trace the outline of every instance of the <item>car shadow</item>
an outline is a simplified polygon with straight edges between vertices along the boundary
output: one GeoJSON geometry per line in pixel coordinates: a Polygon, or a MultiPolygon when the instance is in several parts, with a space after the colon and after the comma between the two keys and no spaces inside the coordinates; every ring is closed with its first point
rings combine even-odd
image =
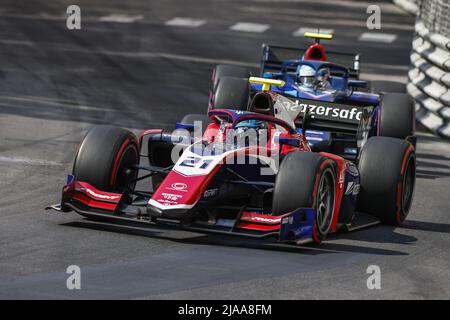
{"type": "Polygon", "coordinates": [[[413,220],[406,220],[404,224],[403,224],[401,228],[406,229],[414,230],[431,232],[442,233],[450,234],[450,224],[440,223],[429,222],[413,220]]]}
{"type": "Polygon", "coordinates": [[[443,161],[450,161],[450,157],[449,157],[442,155],[429,153],[417,152],[416,154],[418,159],[436,160],[443,161]]]}
{"type": "MultiPolygon", "coordinates": [[[[223,235],[193,232],[162,225],[148,227],[144,227],[139,224],[120,221],[116,222],[99,222],[86,219],[60,224],[68,227],[83,228],[116,233],[160,239],[186,244],[229,247],[244,248],[254,250],[261,250],[283,252],[308,255],[318,255],[329,254],[350,253],[393,256],[409,255],[408,253],[399,251],[351,244],[336,243],[331,240],[340,238],[351,239],[350,234],[356,239],[364,241],[364,232],[367,230],[362,230],[330,237],[330,241],[325,241],[320,246],[310,245],[312,244],[299,246],[294,244],[284,243],[279,243],[272,239],[256,239],[246,238],[230,235],[223,235]]],[[[400,241],[400,237],[396,235],[394,243],[406,243],[416,241],[411,238],[400,241]]],[[[390,238],[385,236],[383,239],[390,238]]],[[[374,238],[372,242],[376,242],[374,238]]]]}
{"type": "Polygon", "coordinates": [[[383,225],[378,225],[351,232],[345,233],[338,233],[334,234],[329,237],[331,239],[344,239],[354,240],[373,243],[385,244],[387,243],[392,244],[409,245],[413,244],[417,242],[417,238],[413,236],[401,234],[395,231],[402,228],[400,227],[389,226],[383,225]]]}
{"type": "Polygon", "coordinates": [[[429,143],[442,142],[443,140],[441,137],[434,135],[425,134],[421,132],[417,132],[416,135],[419,142],[424,143],[429,143]]]}
{"type": "Polygon", "coordinates": [[[444,172],[433,170],[427,170],[417,169],[416,172],[416,178],[421,179],[430,179],[432,180],[441,178],[446,177],[450,177],[450,172],[444,172]]]}
{"type": "Polygon", "coordinates": [[[445,164],[441,163],[437,163],[428,161],[420,160],[420,161],[418,164],[419,167],[421,168],[425,167],[426,168],[446,169],[450,169],[450,165],[445,164]]]}

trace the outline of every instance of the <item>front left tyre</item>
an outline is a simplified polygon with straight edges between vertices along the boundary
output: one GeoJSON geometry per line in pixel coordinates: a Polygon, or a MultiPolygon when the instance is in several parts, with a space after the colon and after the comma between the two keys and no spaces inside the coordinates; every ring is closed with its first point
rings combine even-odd
{"type": "Polygon", "coordinates": [[[410,210],[413,198],[416,174],[416,157],[413,145],[409,141],[387,137],[371,137],[362,148],[358,166],[360,173],[360,192],[358,196],[357,211],[368,213],[380,219],[381,223],[392,225],[399,225],[404,221],[410,210]]]}

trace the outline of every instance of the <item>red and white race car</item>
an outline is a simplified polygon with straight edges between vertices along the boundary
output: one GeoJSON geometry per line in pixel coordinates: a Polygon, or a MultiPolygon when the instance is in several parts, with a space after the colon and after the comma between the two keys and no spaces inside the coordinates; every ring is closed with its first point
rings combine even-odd
{"type": "Polygon", "coordinates": [[[225,109],[210,110],[207,117],[200,115],[189,115],[177,125],[177,130],[169,134],[157,129],[143,131],[137,138],[130,130],[108,126],[96,126],[87,133],[77,153],[72,172],[63,188],[61,203],[47,208],[65,212],[73,211],[92,219],[126,220],[151,225],[162,223],[187,229],[260,238],[273,237],[279,240],[300,243],[319,243],[330,233],[343,229],[349,230],[378,223],[399,224],[404,220],[411,206],[415,181],[416,161],[414,146],[406,139],[370,135],[370,124],[363,115],[355,126],[357,133],[352,141],[347,141],[345,146],[355,149],[350,158],[333,152],[331,146],[310,143],[304,136],[309,126],[320,126],[320,119],[313,118],[304,110],[301,128],[295,128],[294,117],[298,120],[295,103],[279,94],[270,91],[258,93],[248,111],[225,109]],[[198,131],[194,120],[202,120],[207,129],[198,131]],[[262,106],[257,102],[269,99],[273,103],[262,106]]]}

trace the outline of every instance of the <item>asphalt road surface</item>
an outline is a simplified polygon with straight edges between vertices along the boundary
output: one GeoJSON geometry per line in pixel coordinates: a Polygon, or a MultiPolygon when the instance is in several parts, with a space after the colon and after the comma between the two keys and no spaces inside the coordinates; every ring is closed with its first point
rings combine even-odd
{"type": "Polygon", "coordinates": [[[290,46],[302,46],[309,43],[299,35],[302,27],[319,27],[333,30],[335,38],[328,46],[332,50],[361,51],[363,78],[406,81],[414,19],[388,2],[382,2],[382,29],[369,31],[365,25],[367,3],[360,1],[281,1],[265,0],[231,1],[63,0],[48,1],[2,0],[0,13],[0,298],[180,298],[295,299],[312,298],[349,299],[450,298],[450,144],[424,132],[419,132],[418,155],[419,167],[413,207],[404,226],[398,228],[379,226],[357,232],[332,236],[320,247],[297,247],[250,240],[165,229],[150,229],[134,225],[98,223],[89,221],[77,215],[44,212],[44,206],[59,202],[61,187],[70,171],[77,146],[88,129],[97,124],[111,123],[136,130],[147,128],[169,128],[186,113],[205,112],[211,72],[214,64],[226,62],[257,68],[262,42],[290,46]],[[82,8],[81,30],[68,30],[66,26],[66,7],[74,2],[82,8]],[[70,264],[81,267],[81,290],[68,290],[66,269],[70,264]],[[368,265],[378,265],[381,270],[381,290],[369,290],[366,285],[368,265]]]}

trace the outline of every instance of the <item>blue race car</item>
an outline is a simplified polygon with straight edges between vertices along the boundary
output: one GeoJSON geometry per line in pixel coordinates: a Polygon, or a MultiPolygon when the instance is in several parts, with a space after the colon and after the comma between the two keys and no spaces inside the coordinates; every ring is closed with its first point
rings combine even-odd
{"type": "Polygon", "coordinates": [[[274,84],[269,86],[262,81],[247,81],[251,74],[246,68],[226,65],[218,65],[213,72],[213,84],[208,109],[221,108],[229,108],[248,110],[249,106],[260,106],[260,111],[266,114],[274,103],[274,94],[283,96],[295,102],[299,111],[292,113],[292,120],[300,131],[305,121],[309,124],[305,135],[311,146],[319,151],[328,151],[349,158],[357,157],[356,146],[353,142],[363,140],[361,135],[376,136],[384,136],[409,140],[415,146],[415,111],[413,99],[405,93],[405,84],[388,81],[364,81],[359,79],[360,67],[360,54],[333,52],[326,52],[319,40],[332,38],[332,36],[318,33],[306,33],[305,37],[314,38],[315,42],[306,49],[300,49],[263,45],[260,73],[261,78],[274,80],[274,84]],[[309,119],[304,119],[306,113],[309,119]]]}

